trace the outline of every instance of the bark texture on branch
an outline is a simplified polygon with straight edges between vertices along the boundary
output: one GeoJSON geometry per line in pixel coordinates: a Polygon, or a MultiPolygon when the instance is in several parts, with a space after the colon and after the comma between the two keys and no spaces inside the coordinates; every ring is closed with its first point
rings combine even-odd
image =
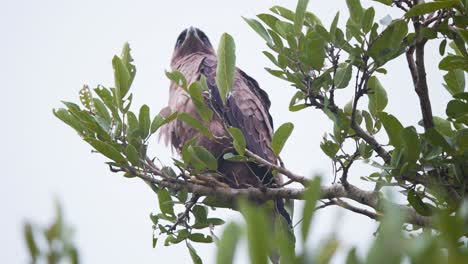
{"type": "MultiPolygon", "coordinates": [[[[285,199],[304,200],[303,196],[305,189],[300,189],[281,187],[283,188],[247,188],[241,189],[227,188],[216,186],[207,186],[193,183],[186,181],[174,179],[158,179],[154,177],[142,174],[137,176],[149,183],[150,183],[176,191],[184,189],[191,193],[203,196],[211,196],[226,201],[232,202],[240,198],[245,198],[260,201],[265,201],[280,197],[285,199]]],[[[389,202],[382,198],[379,192],[375,192],[362,190],[355,186],[350,184],[345,187],[340,184],[333,184],[332,186],[321,186],[321,199],[346,198],[370,207],[377,211],[379,214],[383,211],[382,207],[384,203],[389,202]]],[[[401,210],[406,216],[407,223],[425,227],[432,227],[433,225],[430,218],[419,215],[414,209],[402,205],[392,204],[401,210]]]]}

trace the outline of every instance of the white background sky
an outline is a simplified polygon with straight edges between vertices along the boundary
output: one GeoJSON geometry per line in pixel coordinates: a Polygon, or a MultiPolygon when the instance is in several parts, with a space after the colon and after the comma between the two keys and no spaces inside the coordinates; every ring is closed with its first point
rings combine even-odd
{"type": "MultiPolygon", "coordinates": [[[[240,16],[252,17],[276,4],[294,8],[297,1],[206,1],[50,1],[1,1],[0,9],[0,49],[4,61],[0,65],[2,99],[0,104],[2,116],[1,137],[2,182],[0,186],[0,249],[0,258],[3,263],[26,263],[27,256],[22,234],[22,224],[27,218],[44,225],[53,218],[53,198],[58,198],[63,204],[66,218],[77,231],[75,238],[84,263],[189,263],[190,259],[185,246],[151,248],[151,223],[148,216],[157,209],[157,201],[152,191],[142,182],[136,179],[127,179],[108,171],[103,157],[90,153],[90,147],[79,139],[75,133],[52,115],[52,109],[60,106],[60,100],[78,101],[78,90],[86,83],[93,87],[99,83],[110,87],[113,82],[111,59],[114,54],[119,53],[124,41],[130,42],[138,72],[133,86],[135,108],[146,102],[156,114],[167,103],[169,82],[164,75],[164,70],[169,69],[169,61],[178,33],[188,26],[196,26],[204,30],[216,48],[221,33],[228,32],[235,37],[237,49],[237,65],[257,80],[273,101],[271,112],[276,125],[289,121],[296,124],[292,139],[285,147],[283,158],[288,168],[304,175],[322,174],[325,185],[332,182],[331,163],[319,149],[319,143],[325,131],[331,127],[330,123],[319,111],[310,109],[299,113],[288,113],[287,106],[294,91],[288,84],[269,75],[262,67],[271,66],[261,52],[266,48],[263,40],[250,29],[240,16]]],[[[334,231],[341,240],[343,249],[354,245],[362,252],[371,240],[377,225],[365,217],[351,214],[338,209],[327,209],[318,213],[313,230],[313,246],[317,246],[321,238],[334,231]]],[[[400,117],[405,126],[417,123],[420,113],[416,95],[412,89],[410,76],[404,64],[404,59],[388,64],[389,75],[380,77],[390,97],[387,111],[400,117]]],[[[436,45],[427,47],[428,79],[434,115],[445,116],[444,102],[450,97],[441,85],[442,79],[436,68],[439,59],[436,45]]],[[[328,28],[337,10],[342,12],[341,26],[347,13],[344,1],[325,1],[311,0],[308,9],[318,15],[328,28]]],[[[157,154],[163,162],[170,162],[171,152],[153,139],[151,152],[157,154]]],[[[214,263],[215,246],[199,246],[199,253],[207,263],[214,263]]],[[[350,181],[359,183],[359,177],[367,174],[373,170],[357,168],[351,171],[350,181]]],[[[338,102],[343,104],[350,100],[350,90],[337,92],[338,102]]],[[[378,3],[377,20],[389,13],[378,3]]],[[[402,15],[395,8],[391,13],[394,18],[402,15]]],[[[222,211],[239,220],[235,213],[222,211]]],[[[247,251],[242,251],[239,259],[244,259],[247,251]]],[[[363,1],[363,6],[368,6],[371,1],[363,1]]]]}

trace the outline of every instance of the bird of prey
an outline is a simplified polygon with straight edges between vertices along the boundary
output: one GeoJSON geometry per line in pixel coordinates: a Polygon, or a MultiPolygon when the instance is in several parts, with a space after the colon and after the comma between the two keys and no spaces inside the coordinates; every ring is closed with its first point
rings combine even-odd
{"type": "MultiPolygon", "coordinates": [[[[177,119],[167,124],[162,128],[160,136],[164,139],[166,144],[171,144],[180,154],[186,142],[197,136],[196,145],[203,147],[212,153],[218,160],[218,171],[224,175],[224,182],[234,188],[269,186],[281,185],[281,177],[278,173],[275,177],[269,169],[253,163],[232,162],[223,159],[223,155],[227,152],[232,152],[232,144],[229,139],[229,135],[225,129],[226,125],[240,129],[244,136],[246,143],[246,148],[255,154],[275,165],[278,161],[271,148],[271,143],[273,132],[273,125],[272,118],[269,113],[270,101],[266,92],[262,90],[254,79],[241,70],[236,68],[234,78],[233,86],[223,106],[216,83],[217,57],[210,41],[204,32],[197,28],[190,27],[186,29],[178,36],[171,62],[171,68],[182,73],[189,84],[198,80],[204,75],[209,91],[206,100],[213,111],[220,114],[213,116],[207,127],[217,139],[222,138],[226,140],[211,140],[192,127],[177,119]]],[[[186,112],[201,120],[191,99],[187,92],[173,81],[170,86],[169,104],[166,110],[181,112],[186,112]]],[[[283,199],[276,199],[276,210],[290,223],[290,216],[284,208],[284,203],[283,199]]]]}

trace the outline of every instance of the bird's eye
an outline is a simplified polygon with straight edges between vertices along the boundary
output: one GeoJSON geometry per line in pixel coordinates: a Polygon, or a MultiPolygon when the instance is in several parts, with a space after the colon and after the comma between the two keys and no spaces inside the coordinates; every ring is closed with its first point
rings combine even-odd
{"type": "Polygon", "coordinates": [[[176,42],[176,47],[180,46],[183,42],[184,41],[186,36],[187,30],[184,30],[179,36],[176,42]]]}

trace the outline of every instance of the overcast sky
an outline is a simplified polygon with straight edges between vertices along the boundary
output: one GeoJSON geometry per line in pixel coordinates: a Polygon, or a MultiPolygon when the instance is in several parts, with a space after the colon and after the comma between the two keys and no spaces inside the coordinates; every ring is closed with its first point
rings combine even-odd
{"type": "MultiPolygon", "coordinates": [[[[26,263],[27,256],[22,234],[22,224],[26,218],[43,225],[52,220],[54,197],[62,202],[66,218],[77,231],[75,238],[84,263],[189,263],[190,259],[185,246],[163,247],[161,243],[155,250],[151,246],[151,225],[149,214],[157,209],[156,195],[142,182],[111,173],[103,163],[106,159],[90,152],[90,148],[71,129],[52,116],[52,109],[61,106],[60,100],[78,101],[78,91],[85,83],[94,88],[97,84],[113,86],[112,55],[119,54],[124,41],[130,42],[137,70],[133,87],[135,108],[147,103],[154,114],[167,104],[169,82],[165,76],[177,35],[186,27],[195,26],[204,30],[216,47],[223,31],[232,34],[236,42],[237,65],[257,80],[270,96],[272,103],[271,112],[276,125],[289,121],[296,125],[292,139],[283,150],[283,158],[287,167],[295,172],[309,176],[321,174],[324,184],[332,184],[331,163],[319,149],[320,139],[332,126],[320,111],[310,109],[297,113],[289,113],[287,107],[294,90],[286,83],[269,75],[263,68],[271,65],[261,52],[266,48],[263,40],[250,29],[240,16],[252,17],[276,4],[294,8],[297,1],[246,0],[230,1],[209,0],[187,1],[50,1],[9,1],[3,0],[0,10],[1,49],[3,61],[0,65],[2,99],[0,104],[3,120],[0,132],[2,140],[2,182],[0,186],[1,231],[0,242],[0,259],[5,263],[26,263]]],[[[333,232],[342,240],[342,249],[354,245],[363,253],[376,229],[376,224],[365,217],[352,214],[339,209],[326,209],[319,213],[312,231],[314,247],[324,237],[333,232]]],[[[387,111],[400,117],[405,126],[417,123],[420,115],[417,99],[404,60],[401,58],[387,67],[390,74],[380,77],[389,95],[387,111]]],[[[436,68],[438,61],[437,46],[429,46],[427,51],[428,79],[434,115],[444,116],[444,103],[450,96],[441,86],[442,79],[436,68]]],[[[308,9],[318,15],[328,28],[337,10],[346,18],[345,1],[325,1],[311,0],[308,9]]],[[[151,151],[166,163],[170,162],[171,152],[153,139],[151,151]]],[[[212,245],[196,247],[206,263],[213,263],[216,249],[212,245]]],[[[374,170],[361,166],[351,171],[350,181],[364,187],[359,178],[374,170]]],[[[350,100],[351,89],[337,92],[338,103],[343,104],[350,100]]],[[[390,13],[378,5],[376,18],[379,19],[390,13]]],[[[242,221],[235,212],[223,211],[223,215],[242,221]]],[[[247,252],[243,251],[237,259],[245,259],[247,252]]],[[[402,16],[400,12],[393,10],[392,17],[402,16]]],[[[364,6],[368,6],[371,1],[363,1],[364,6]]]]}

